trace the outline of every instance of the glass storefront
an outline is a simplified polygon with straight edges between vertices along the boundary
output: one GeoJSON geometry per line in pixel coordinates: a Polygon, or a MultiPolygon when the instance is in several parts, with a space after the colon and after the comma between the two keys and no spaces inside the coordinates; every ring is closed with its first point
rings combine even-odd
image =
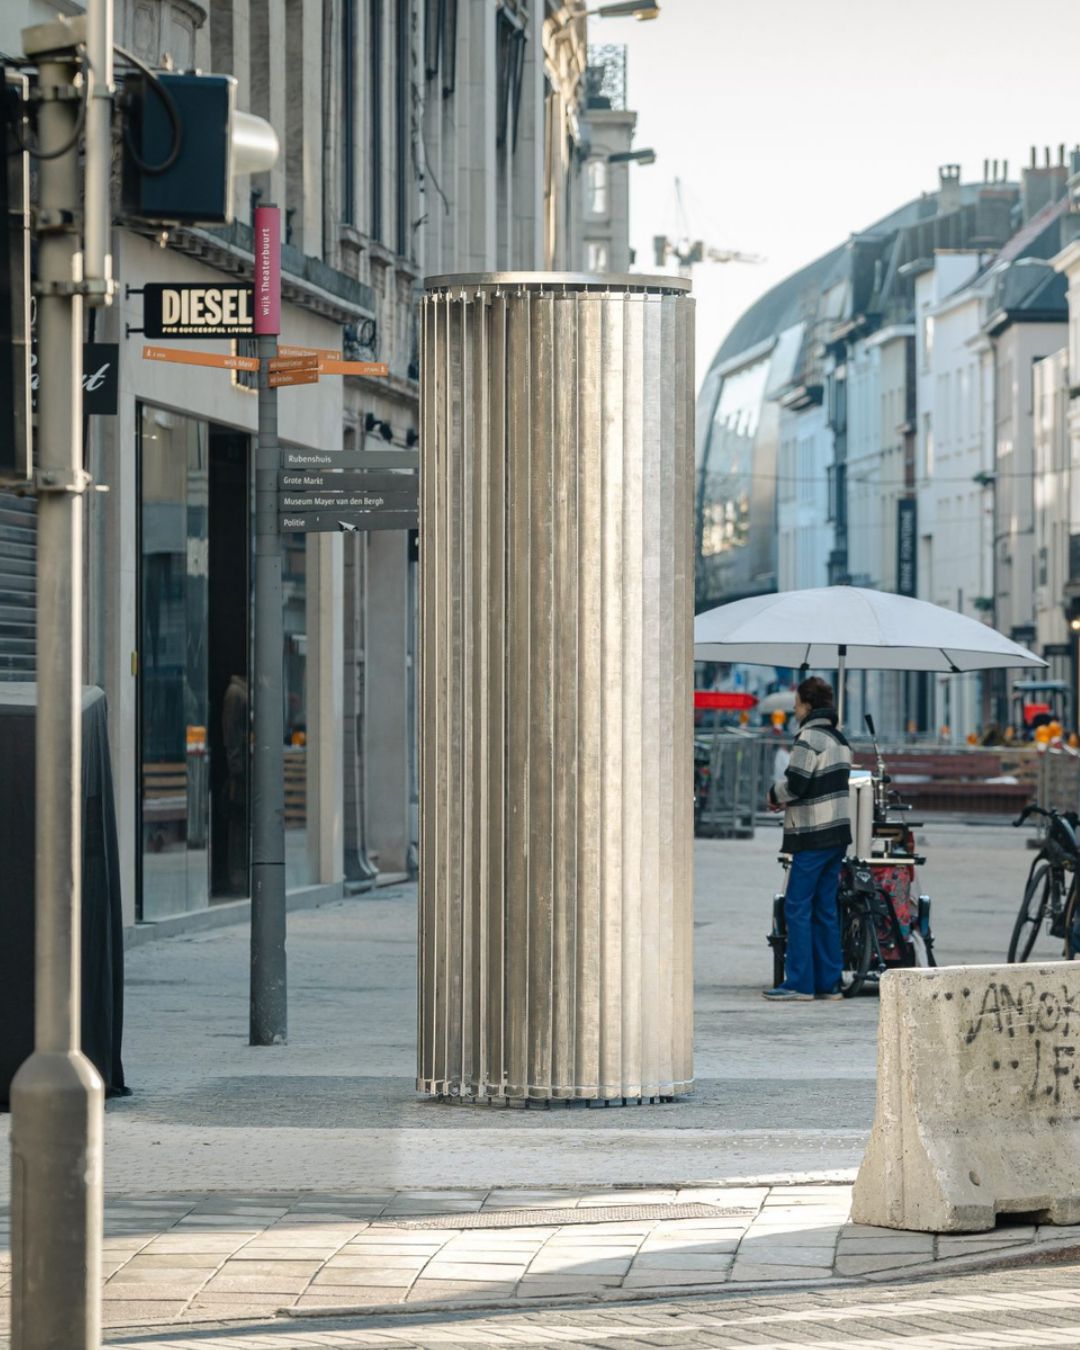
{"type": "Polygon", "coordinates": [[[283,684],[284,692],[284,758],[286,887],[293,888],[313,882],[307,839],[308,764],[307,743],[308,721],[307,658],[308,641],[307,622],[307,535],[303,533],[284,534],[282,541],[284,656],[283,684]]]}
{"type": "MultiPolygon", "coordinates": [[[[145,922],[249,895],[251,732],[250,668],[251,664],[253,458],[248,435],[162,409],[141,405],[138,421],[141,506],[139,660],[141,843],[137,914],[145,922]]],[[[283,678],[286,886],[294,889],[317,879],[308,840],[309,591],[307,535],[290,533],[282,540],[284,625],[283,678]]]]}
{"type": "Polygon", "coordinates": [[[141,633],[139,663],[140,692],[142,868],[140,917],[150,920],[203,907],[209,901],[209,879],[208,632],[208,546],[209,440],[207,424],[146,406],[140,410],[141,484],[141,633]]]}

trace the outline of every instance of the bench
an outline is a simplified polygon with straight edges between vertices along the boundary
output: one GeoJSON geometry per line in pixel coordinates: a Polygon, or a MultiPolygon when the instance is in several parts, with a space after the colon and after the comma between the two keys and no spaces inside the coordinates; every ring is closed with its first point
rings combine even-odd
{"type": "Polygon", "coordinates": [[[187,766],[184,762],[171,763],[144,763],[142,770],[142,816],[144,823],[161,823],[185,821],[188,815],[187,766]]]}
{"type": "MultiPolygon", "coordinates": [[[[978,751],[964,753],[924,750],[886,751],[885,758],[893,789],[917,811],[965,812],[975,814],[1017,814],[1035,795],[1034,783],[1026,759],[1018,763],[1014,756],[1008,762],[997,753],[978,751]],[[1016,782],[992,781],[1003,777],[1014,777],[1016,782]]],[[[861,750],[855,753],[855,767],[873,770],[876,764],[874,753],[861,750]]]]}

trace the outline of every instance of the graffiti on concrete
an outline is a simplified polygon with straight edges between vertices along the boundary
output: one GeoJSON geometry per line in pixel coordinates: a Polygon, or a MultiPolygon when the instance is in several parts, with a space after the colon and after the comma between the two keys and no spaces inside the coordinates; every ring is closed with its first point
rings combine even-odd
{"type": "MultiPolygon", "coordinates": [[[[971,1047],[977,1041],[990,1039],[998,1043],[992,1049],[1000,1055],[991,1060],[991,1070],[1022,1074],[1029,1101],[1046,1100],[1056,1105],[1080,1091],[1080,1060],[1075,1047],[1080,1038],[1080,990],[1063,984],[1039,990],[1031,979],[1014,983],[1001,980],[989,982],[976,1006],[970,990],[962,989],[961,998],[971,1003],[962,1023],[964,1042],[971,1047]]],[[[950,992],[943,995],[949,1002],[956,996],[950,992]]]]}

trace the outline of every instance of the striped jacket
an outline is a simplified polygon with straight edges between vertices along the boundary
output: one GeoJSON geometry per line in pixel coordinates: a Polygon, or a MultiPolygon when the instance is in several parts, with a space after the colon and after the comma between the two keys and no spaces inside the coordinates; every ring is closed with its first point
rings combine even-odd
{"type": "Polygon", "coordinates": [[[769,799],[774,805],[786,807],[782,851],[792,853],[813,849],[845,848],[852,841],[848,789],[852,760],[851,748],[838,728],[836,709],[823,708],[812,711],[803,724],[795,741],[786,774],[770,788],[769,799]]]}

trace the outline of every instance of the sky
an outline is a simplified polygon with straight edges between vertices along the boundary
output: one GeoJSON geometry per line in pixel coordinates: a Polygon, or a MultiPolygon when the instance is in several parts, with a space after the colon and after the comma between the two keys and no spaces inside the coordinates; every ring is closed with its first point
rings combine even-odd
{"type": "Polygon", "coordinates": [[[659,0],[663,12],[654,22],[591,19],[589,41],[627,44],[629,104],[639,115],[634,148],[655,148],[656,164],[631,167],[631,244],[637,251],[636,270],[654,271],[652,236],[685,232],[710,244],[765,256],[764,264],[702,264],[693,272],[697,304],[697,370],[699,383],[717,347],[738,316],[769,287],[904,202],[936,187],[940,164],[960,163],[964,182],[981,180],[984,159],[1008,160],[1010,179],[1028,162],[1031,145],[1073,148],[1080,140],[1080,4],[1072,0],[778,0],[659,0]],[[682,180],[688,225],[677,230],[675,178],[682,180]]]}

